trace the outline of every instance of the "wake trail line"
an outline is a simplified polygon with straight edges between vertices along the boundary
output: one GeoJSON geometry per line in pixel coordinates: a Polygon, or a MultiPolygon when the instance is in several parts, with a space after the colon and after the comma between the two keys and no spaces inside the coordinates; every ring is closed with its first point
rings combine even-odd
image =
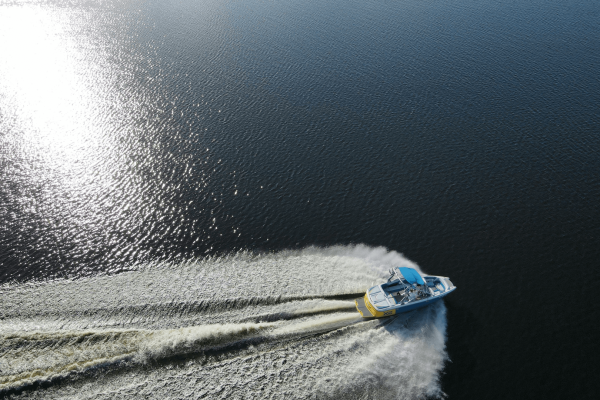
{"type": "Polygon", "coordinates": [[[51,382],[94,369],[132,366],[152,362],[173,360],[181,357],[218,356],[231,355],[254,346],[261,345],[271,348],[288,342],[337,330],[363,321],[357,313],[335,313],[318,317],[306,318],[310,311],[298,316],[305,319],[291,324],[285,321],[273,322],[205,325],[155,331],[130,329],[118,330],[100,330],[53,332],[36,332],[0,336],[3,363],[0,367],[0,393],[14,392],[32,386],[51,382]]]}
{"type": "MultiPolygon", "coordinates": [[[[155,303],[121,306],[117,308],[98,307],[76,310],[52,311],[37,310],[25,314],[30,317],[37,316],[49,316],[72,317],[83,316],[87,317],[94,316],[113,316],[117,314],[134,315],[172,313],[185,314],[206,314],[243,309],[249,307],[283,304],[297,301],[316,300],[351,300],[364,296],[364,291],[354,293],[344,293],[325,295],[312,294],[304,295],[255,296],[247,297],[216,299],[200,299],[193,301],[173,301],[166,303],[155,303]]],[[[3,318],[20,317],[25,316],[21,311],[18,315],[4,314],[3,318]]]]}

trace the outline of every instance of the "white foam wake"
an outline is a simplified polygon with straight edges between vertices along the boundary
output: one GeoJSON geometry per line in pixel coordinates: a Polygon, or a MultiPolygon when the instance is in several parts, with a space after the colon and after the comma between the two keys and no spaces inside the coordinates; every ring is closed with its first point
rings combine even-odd
{"type": "Polygon", "coordinates": [[[258,256],[247,253],[177,264],[154,264],[141,266],[138,270],[117,275],[29,284],[0,286],[0,308],[4,318],[0,328],[0,390],[8,395],[21,392],[28,397],[102,398],[108,392],[134,398],[158,397],[165,398],[196,397],[225,398],[238,396],[284,398],[365,397],[405,399],[441,395],[439,376],[445,361],[445,308],[443,303],[389,320],[363,321],[354,309],[350,294],[362,292],[381,279],[392,266],[417,266],[396,252],[364,246],[337,246],[329,248],[313,248],[258,256]],[[98,368],[116,372],[97,374],[98,368]]]}

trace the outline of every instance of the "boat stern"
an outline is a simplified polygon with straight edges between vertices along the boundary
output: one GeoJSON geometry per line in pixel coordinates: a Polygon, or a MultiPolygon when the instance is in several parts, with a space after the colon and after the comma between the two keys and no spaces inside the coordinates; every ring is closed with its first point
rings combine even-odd
{"type": "Polygon", "coordinates": [[[361,298],[355,299],[355,304],[358,311],[363,318],[380,318],[390,316],[396,314],[396,309],[384,311],[377,311],[369,301],[368,294],[364,294],[366,295],[361,298]]]}

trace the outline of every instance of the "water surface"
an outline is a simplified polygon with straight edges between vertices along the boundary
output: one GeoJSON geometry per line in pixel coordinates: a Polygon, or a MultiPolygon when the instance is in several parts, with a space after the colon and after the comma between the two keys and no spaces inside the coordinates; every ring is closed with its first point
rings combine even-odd
{"type": "Polygon", "coordinates": [[[255,389],[275,396],[355,398],[412,398],[423,395],[477,398],[588,396],[593,393],[590,375],[596,352],[598,310],[590,299],[598,258],[600,85],[599,6],[597,2],[444,0],[440,1],[93,1],[31,1],[0,1],[0,266],[2,327],[5,343],[39,334],[57,351],[73,337],[83,344],[73,354],[90,354],[75,361],[26,346],[0,356],[0,370],[6,378],[54,360],[61,365],[105,358],[113,360],[51,379],[10,393],[36,397],[76,395],[83,384],[91,397],[141,393],[127,382],[151,382],[143,396],[168,396],[158,388],[174,370],[181,389],[176,396],[242,396],[246,380],[259,375],[233,368],[221,376],[238,376],[237,388],[223,389],[219,374],[209,375],[204,359],[216,336],[206,326],[220,324],[227,350],[215,356],[222,367],[244,356],[249,369],[264,369],[255,389]],[[385,269],[407,260],[400,251],[430,274],[450,276],[459,289],[437,308],[418,313],[394,328],[352,322],[350,297],[383,277],[385,269]],[[349,332],[342,340],[315,327],[316,342],[295,331],[297,309],[308,322],[349,332]],[[403,354],[389,371],[377,369],[380,354],[403,354]],[[306,372],[305,380],[280,377],[284,363],[306,372]],[[182,343],[145,351],[170,334],[182,343]],[[26,363],[16,369],[7,369],[8,360],[23,356],[26,363]],[[291,276],[300,276],[304,285],[285,288],[291,276]],[[225,307],[217,301],[222,292],[235,302],[225,307]],[[230,314],[211,313],[211,299],[230,314]],[[293,272],[286,256],[303,260],[293,272]],[[316,361],[318,351],[340,356],[316,361]],[[282,345],[281,328],[293,331],[282,345]],[[342,356],[346,345],[361,354],[342,356]],[[384,390],[375,393],[371,382],[379,382],[384,390]],[[424,363],[405,360],[424,354],[424,363]],[[110,352],[97,343],[115,343],[110,352]],[[327,311],[307,315],[316,306],[327,311]],[[280,299],[246,303],[254,298],[280,299]]]}

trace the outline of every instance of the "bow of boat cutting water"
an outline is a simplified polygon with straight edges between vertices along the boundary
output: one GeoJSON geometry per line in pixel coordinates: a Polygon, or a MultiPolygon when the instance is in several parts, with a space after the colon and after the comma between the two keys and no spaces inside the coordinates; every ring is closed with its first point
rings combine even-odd
{"type": "Polygon", "coordinates": [[[351,398],[410,398],[440,394],[439,375],[446,359],[445,346],[446,319],[443,302],[412,312],[381,320],[364,320],[356,311],[353,300],[373,284],[383,281],[390,266],[417,267],[398,253],[364,246],[319,248],[259,255],[240,253],[224,257],[178,263],[145,265],[136,270],[115,275],[100,275],[83,279],[2,285],[2,309],[0,373],[0,389],[5,396],[22,398],[106,398],[118,393],[129,398],[259,398],[267,393],[273,398],[351,398]]]}

